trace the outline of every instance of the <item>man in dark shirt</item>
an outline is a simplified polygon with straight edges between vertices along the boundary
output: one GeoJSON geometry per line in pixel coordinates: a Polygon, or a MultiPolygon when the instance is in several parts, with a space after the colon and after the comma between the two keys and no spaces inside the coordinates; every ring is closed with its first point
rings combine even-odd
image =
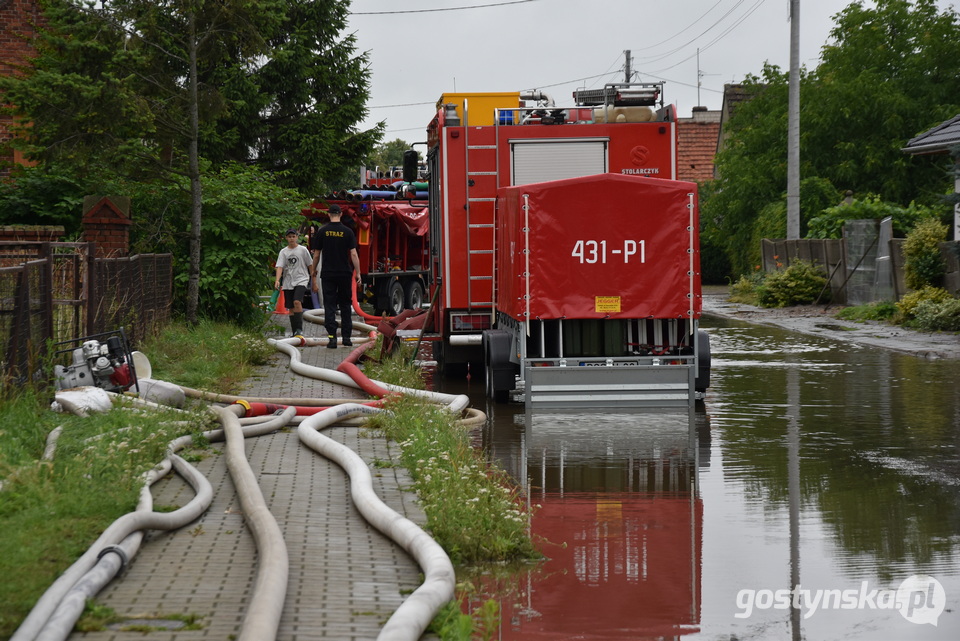
{"type": "MultiPolygon", "coordinates": [[[[343,346],[351,346],[352,320],[351,316],[354,287],[361,283],[360,267],[355,233],[340,221],[342,213],[340,207],[334,204],[329,209],[330,222],[320,228],[313,238],[311,246],[313,253],[313,274],[319,274],[322,287],[325,324],[328,336],[327,348],[337,348],[336,330],[338,326],[336,316],[339,309],[341,321],[340,326],[343,346]],[[319,262],[320,270],[316,270],[319,262]]],[[[313,286],[313,291],[319,291],[316,277],[313,286]]]]}

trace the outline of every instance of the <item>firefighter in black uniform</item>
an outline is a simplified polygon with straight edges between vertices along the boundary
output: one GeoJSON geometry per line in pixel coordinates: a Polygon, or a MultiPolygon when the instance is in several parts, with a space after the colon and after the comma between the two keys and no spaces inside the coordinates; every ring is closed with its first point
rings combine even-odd
{"type": "Polygon", "coordinates": [[[313,292],[321,288],[324,308],[324,323],[328,336],[327,348],[337,348],[336,332],[338,327],[336,315],[339,309],[341,337],[343,346],[351,346],[352,321],[351,314],[354,288],[361,283],[360,267],[355,233],[341,221],[342,213],[340,207],[334,204],[329,209],[330,222],[320,228],[313,238],[311,248],[313,252],[313,274],[319,274],[320,286],[314,278],[313,292]]]}

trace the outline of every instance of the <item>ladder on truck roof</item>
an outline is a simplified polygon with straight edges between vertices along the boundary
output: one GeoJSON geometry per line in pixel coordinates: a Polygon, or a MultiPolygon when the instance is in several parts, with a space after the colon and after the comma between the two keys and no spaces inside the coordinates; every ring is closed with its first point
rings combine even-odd
{"type": "Polygon", "coordinates": [[[497,156],[497,142],[495,129],[491,127],[469,127],[467,99],[464,99],[465,172],[467,255],[467,300],[469,309],[483,308],[492,310],[494,298],[494,248],[495,238],[494,215],[497,189],[499,182],[497,156]]]}

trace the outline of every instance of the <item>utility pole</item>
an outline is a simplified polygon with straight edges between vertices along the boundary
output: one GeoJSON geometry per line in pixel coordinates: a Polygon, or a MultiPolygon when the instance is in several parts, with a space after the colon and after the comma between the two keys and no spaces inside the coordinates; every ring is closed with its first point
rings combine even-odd
{"type": "Polygon", "coordinates": [[[787,240],[799,239],[800,235],[800,127],[799,118],[800,98],[799,69],[799,11],[800,0],[790,0],[790,64],[788,94],[787,201],[787,240]]]}
{"type": "Polygon", "coordinates": [[[624,50],[625,58],[625,82],[627,83],[631,82],[632,74],[631,63],[632,65],[631,56],[631,50],[624,50]]]}

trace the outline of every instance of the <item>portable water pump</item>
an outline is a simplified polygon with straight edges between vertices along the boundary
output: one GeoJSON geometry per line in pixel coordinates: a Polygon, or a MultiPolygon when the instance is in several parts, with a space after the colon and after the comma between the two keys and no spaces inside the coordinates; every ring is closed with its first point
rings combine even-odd
{"type": "Polygon", "coordinates": [[[54,370],[57,388],[64,389],[87,386],[93,386],[114,392],[124,392],[136,383],[136,374],[133,367],[133,359],[121,329],[120,335],[110,335],[104,344],[95,337],[82,338],[72,342],[83,342],[78,348],[62,350],[58,353],[72,352],[72,359],[69,365],[55,365],[54,370]]]}

